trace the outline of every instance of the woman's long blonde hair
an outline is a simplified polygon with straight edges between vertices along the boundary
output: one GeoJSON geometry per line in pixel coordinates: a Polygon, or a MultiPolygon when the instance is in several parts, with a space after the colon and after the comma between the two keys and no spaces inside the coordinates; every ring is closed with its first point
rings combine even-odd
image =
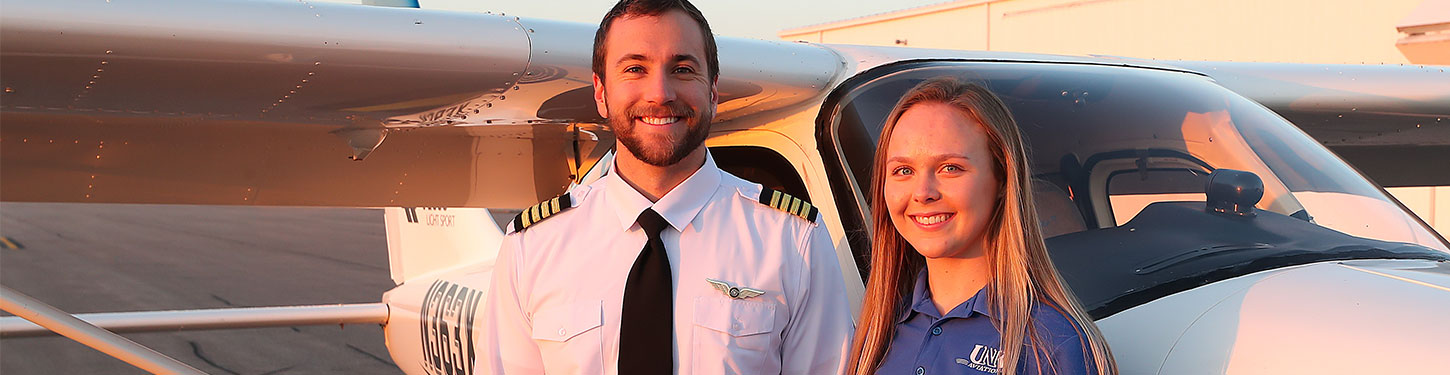
{"type": "Polygon", "coordinates": [[[894,107],[883,129],[876,149],[871,188],[871,208],[874,233],[869,275],[859,324],[853,341],[848,373],[864,375],[874,373],[882,360],[894,334],[895,322],[912,293],[916,276],[926,261],[900,234],[892,222],[883,192],[887,148],[898,120],[906,110],[920,103],[943,103],[954,107],[983,125],[994,160],[994,167],[1001,193],[984,236],[990,263],[989,304],[1000,320],[992,321],[1001,334],[1000,374],[1014,375],[1024,353],[1029,353],[1043,371],[1054,367],[1052,360],[1044,361],[1050,343],[1043,341],[1031,326],[1031,308],[1035,301],[1061,312],[1075,322],[1088,360],[1094,362],[1099,374],[1117,374],[1116,365],[1102,335],[1075,297],[1071,295],[1048,257],[1032,196],[1030,167],[1023,142],[1015,122],[1000,99],[980,85],[967,83],[952,77],[938,77],[926,81],[911,89],[894,107]]]}

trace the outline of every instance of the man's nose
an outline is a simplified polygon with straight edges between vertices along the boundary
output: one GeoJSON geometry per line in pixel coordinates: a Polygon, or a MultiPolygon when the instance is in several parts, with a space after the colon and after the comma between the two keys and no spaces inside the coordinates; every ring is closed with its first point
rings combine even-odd
{"type": "Polygon", "coordinates": [[[647,78],[643,88],[642,99],[647,102],[659,104],[669,103],[676,99],[676,94],[674,89],[667,74],[659,73],[652,74],[647,78]]]}

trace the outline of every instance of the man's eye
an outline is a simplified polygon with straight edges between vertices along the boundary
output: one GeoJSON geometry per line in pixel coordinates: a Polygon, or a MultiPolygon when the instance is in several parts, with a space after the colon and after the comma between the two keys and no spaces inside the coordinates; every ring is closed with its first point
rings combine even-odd
{"type": "Polygon", "coordinates": [[[629,73],[639,73],[644,71],[643,67],[637,66],[628,66],[630,67],[626,67],[623,71],[629,73]]]}
{"type": "Polygon", "coordinates": [[[690,74],[696,72],[693,68],[686,66],[675,67],[674,72],[678,74],[690,74]]]}

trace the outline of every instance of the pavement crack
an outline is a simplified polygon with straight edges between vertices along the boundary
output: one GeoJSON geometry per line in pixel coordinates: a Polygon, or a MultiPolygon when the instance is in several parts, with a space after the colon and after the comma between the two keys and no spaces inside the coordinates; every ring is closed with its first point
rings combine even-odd
{"type": "Polygon", "coordinates": [[[222,370],[233,375],[241,375],[237,372],[222,366],[213,361],[204,355],[199,344],[195,341],[188,340],[194,355],[208,364],[214,367],[222,370]]]}
{"type": "Polygon", "coordinates": [[[350,344],[344,344],[349,348],[360,353],[365,355],[379,362],[392,366],[397,366],[389,360],[382,358],[367,351],[350,344]]]}
{"type": "Polygon", "coordinates": [[[228,300],[215,294],[210,294],[211,297],[223,303],[228,306],[237,306],[228,300]]]}
{"type": "Polygon", "coordinates": [[[295,365],[292,365],[270,371],[260,374],[261,375],[271,375],[283,372],[291,369],[297,366],[295,365]]]}

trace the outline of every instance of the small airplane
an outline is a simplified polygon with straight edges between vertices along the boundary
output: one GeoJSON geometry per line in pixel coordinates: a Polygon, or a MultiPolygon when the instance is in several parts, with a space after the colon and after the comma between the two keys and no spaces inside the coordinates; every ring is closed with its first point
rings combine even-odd
{"type": "MultiPolygon", "coordinates": [[[[949,74],[982,82],[1008,104],[1030,143],[1037,203],[1054,262],[1106,335],[1123,374],[1426,373],[1445,370],[1435,359],[1450,351],[1443,311],[1450,311],[1450,243],[1294,124],[1351,134],[1388,126],[1442,143],[1445,125],[1409,128],[1407,124],[1450,117],[1450,75],[1441,67],[1223,63],[811,44],[717,37],[721,66],[719,111],[706,144],[724,170],[812,202],[835,241],[849,297],[860,302],[871,234],[865,193],[873,150],[886,113],[903,92],[924,79],[949,74]]],[[[613,136],[594,108],[589,78],[593,25],[510,16],[297,1],[11,1],[0,16],[0,122],[0,188],[3,201],[291,206],[386,207],[391,275],[397,285],[376,303],[69,315],[6,288],[0,334],[8,339],[58,332],[153,373],[200,373],[113,333],[325,324],[382,324],[391,357],[405,374],[474,374],[475,313],[486,292],[502,216],[608,174],[613,136]]],[[[1444,166],[1407,166],[1403,176],[1442,179],[1444,166]]]]}

